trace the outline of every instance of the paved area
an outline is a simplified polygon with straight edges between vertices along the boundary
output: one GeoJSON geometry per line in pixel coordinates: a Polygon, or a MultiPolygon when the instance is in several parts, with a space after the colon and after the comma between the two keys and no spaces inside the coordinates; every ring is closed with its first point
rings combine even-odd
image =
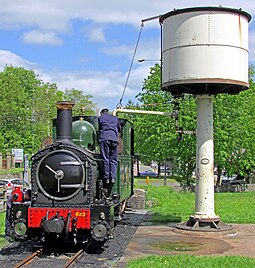
{"type": "Polygon", "coordinates": [[[149,255],[165,255],[188,254],[198,255],[201,256],[206,255],[208,256],[235,255],[255,258],[255,224],[233,224],[233,230],[222,232],[205,232],[187,231],[176,229],[174,224],[154,226],[147,223],[145,226],[139,226],[136,232],[125,251],[124,254],[119,263],[118,268],[126,267],[124,266],[129,260],[142,257],[149,255]]]}

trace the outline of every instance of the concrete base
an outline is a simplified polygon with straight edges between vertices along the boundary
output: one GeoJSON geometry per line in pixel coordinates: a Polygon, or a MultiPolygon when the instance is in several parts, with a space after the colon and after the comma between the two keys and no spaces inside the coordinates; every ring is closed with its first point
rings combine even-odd
{"type": "Polygon", "coordinates": [[[190,219],[186,222],[181,223],[176,225],[176,228],[179,229],[191,231],[208,232],[217,232],[228,231],[234,228],[233,227],[232,225],[228,225],[223,222],[218,218],[210,218],[206,219],[202,218],[196,218],[190,217],[190,219]]]}

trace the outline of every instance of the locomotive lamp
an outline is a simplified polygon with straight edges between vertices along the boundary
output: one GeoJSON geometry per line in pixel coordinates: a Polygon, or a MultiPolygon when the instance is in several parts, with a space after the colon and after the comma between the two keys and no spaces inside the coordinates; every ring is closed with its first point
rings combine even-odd
{"type": "Polygon", "coordinates": [[[188,221],[177,225],[177,228],[196,231],[217,231],[230,230],[232,226],[227,225],[220,221],[220,217],[214,213],[214,151],[213,128],[213,101],[214,95],[223,93],[236,94],[248,88],[248,23],[251,19],[250,15],[240,9],[235,9],[220,7],[197,7],[177,10],[162,15],[159,20],[162,26],[162,89],[166,91],[170,91],[174,96],[186,93],[195,95],[197,99],[196,162],[196,200],[195,211],[188,221]]]}

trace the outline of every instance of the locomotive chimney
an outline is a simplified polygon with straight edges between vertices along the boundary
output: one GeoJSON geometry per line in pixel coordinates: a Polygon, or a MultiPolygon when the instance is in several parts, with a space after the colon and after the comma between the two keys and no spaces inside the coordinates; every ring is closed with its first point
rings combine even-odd
{"type": "Polygon", "coordinates": [[[74,105],[74,103],[73,102],[65,101],[60,101],[56,103],[57,109],[57,113],[56,132],[56,141],[59,142],[72,143],[72,109],[74,105]]]}

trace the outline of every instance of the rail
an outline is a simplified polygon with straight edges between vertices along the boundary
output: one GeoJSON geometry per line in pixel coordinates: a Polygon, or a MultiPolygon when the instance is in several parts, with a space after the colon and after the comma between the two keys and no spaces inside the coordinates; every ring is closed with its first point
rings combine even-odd
{"type": "Polygon", "coordinates": [[[33,261],[36,257],[41,255],[43,251],[43,248],[41,248],[39,249],[35,252],[30,255],[15,266],[14,268],[18,268],[24,266],[22,265],[27,265],[33,261]]]}
{"type": "MultiPolygon", "coordinates": [[[[36,257],[41,255],[43,251],[43,248],[40,248],[35,252],[30,255],[15,266],[14,268],[19,268],[23,266],[26,266],[32,262],[36,257]]],[[[67,268],[71,266],[84,252],[84,249],[81,249],[71,257],[70,258],[64,265],[63,268],[67,268]]]]}
{"type": "Polygon", "coordinates": [[[81,250],[80,250],[73,256],[72,256],[64,266],[64,268],[66,268],[70,266],[81,256],[84,251],[82,248],[81,250]]]}

